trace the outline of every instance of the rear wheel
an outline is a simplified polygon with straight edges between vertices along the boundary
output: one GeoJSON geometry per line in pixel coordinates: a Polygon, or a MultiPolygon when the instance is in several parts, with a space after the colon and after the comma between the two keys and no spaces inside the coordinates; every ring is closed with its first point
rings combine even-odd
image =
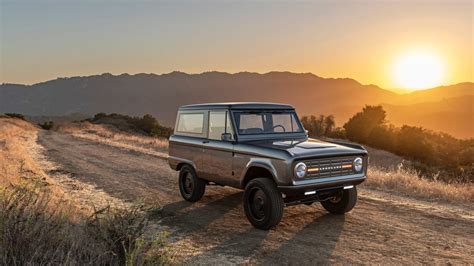
{"type": "Polygon", "coordinates": [[[244,210],[248,219],[253,226],[259,229],[267,230],[277,225],[281,220],[283,212],[283,200],[281,194],[278,190],[276,185],[273,180],[266,178],[257,178],[250,181],[245,188],[244,197],[244,210]]]}
{"type": "Polygon", "coordinates": [[[204,195],[206,183],[202,179],[198,178],[193,168],[188,165],[186,165],[181,168],[179,175],[179,184],[180,192],[183,198],[188,201],[193,202],[199,201],[202,197],[204,195]]]}
{"type": "Polygon", "coordinates": [[[355,205],[357,201],[357,190],[355,186],[350,189],[344,189],[339,192],[333,197],[321,202],[322,206],[328,211],[335,214],[343,214],[352,210],[355,205]]]}

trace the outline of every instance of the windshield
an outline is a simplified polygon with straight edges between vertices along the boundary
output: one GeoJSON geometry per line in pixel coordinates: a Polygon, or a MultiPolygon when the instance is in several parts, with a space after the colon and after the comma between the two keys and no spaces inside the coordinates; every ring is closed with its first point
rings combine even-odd
{"type": "Polygon", "coordinates": [[[235,112],[233,113],[238,134],[243,135],[268,134],[297,133],[302,133],[303,130],[296,114],[294,111],[244,111],[242,112],[235,112]]]}

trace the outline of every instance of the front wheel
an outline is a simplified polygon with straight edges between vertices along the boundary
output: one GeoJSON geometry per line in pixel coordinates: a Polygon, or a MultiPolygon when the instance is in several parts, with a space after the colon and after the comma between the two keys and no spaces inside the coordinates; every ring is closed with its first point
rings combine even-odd
{"type": "Polygon", "coordinates": [[[195,202],[200,200],[204,194],[206,185],[204,181],[198,177],[194,169],[190,165],[186,165],[181,168],[179,175],[179,187],[182,197],[186,200],[191,202],[195,202]]]}
{"type": "Polygon", "coordinates": [[[331,213],[338,214],[343,214],[352,210],[355,205],[357,201],[357,190],[355,186],[350,189],[344,189],[339,192],[333,197],[321,202],[322,206],[331,213]]]}
{"type": "Polygon", "coordinates": [[[245,188],[244,197],[244,210],[247,217],[251,224],[258,229],[267,230],[277,225],[281,220],[283,213],[283,205],[284,207],[282,196],[273,180],[266,178],[257,178],[250,181],[245,188]]]}

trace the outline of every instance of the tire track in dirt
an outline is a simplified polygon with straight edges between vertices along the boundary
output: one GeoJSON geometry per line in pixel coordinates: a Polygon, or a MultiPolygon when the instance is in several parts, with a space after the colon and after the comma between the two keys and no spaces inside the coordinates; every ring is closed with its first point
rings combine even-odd
{"type": "Polygon", "coordinates": [[[163,206],[162,217],[156,223],[170,228],[172,245],[177,251],[177,258],[181,261],[194,264],[203,263],[213,264],[222,263],[306,264],[340,262],[345,263],[474,263],[474,221],[470,210],[459,213],[449,207],[439,208],[435,204],[427,205],[406,199],[401,200],[394,196],[389,198],[382,193],[361,189],[358,203],[352,212],[344,216],[329,215],[319,204],[286,207],[282,221],[276,229],[267,232],[254,229],[246,220],[241,204],[242,192],[236,189],[212,186],[207,188],[205,195],[200,202],[193,204],[183,201],[179,195],[176,172],[170,169],[166,161],[161,158],[152,155],[110,146],[54,132],[41,132],[38,141],[45,149],[49,159],[58,163],[77,180],[93,185],[114,197],[129,201],[142,199],[146,202],[160,202],[163,206]]]}

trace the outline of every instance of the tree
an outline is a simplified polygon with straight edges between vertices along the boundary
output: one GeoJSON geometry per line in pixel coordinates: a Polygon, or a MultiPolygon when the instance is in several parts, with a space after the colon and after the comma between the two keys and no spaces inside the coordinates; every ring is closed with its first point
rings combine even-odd
{"type": "Polygon", "coordinates": [[[331,136],[331,134],[335,126],[335,120],[333,115],[329,115],[324,118],[324,135],[327,136],[331,136]]]}
{"type": "Polygon", "coordinates": [[[373,129],[377,127],[384,127],[386,123],[386,113],[381,106],[374,106],[366,105],[361,112],[358,113],[351,118],[350,118],[348,122],[344,124],[344,128],[346,132],[346,135],[349,140],[364,143],[368,143],[369,136],[373,129]]]}
{"type": "Polygon", "coordinates": [[[304,116],[300,119],[304,127],[308,132],[310,136],[318,136],[316,137],[325,136],[330,136],[332,132],[335,127],[335,121],[334,116],[330,115],[329,116],[319,115],[319,118],[313,115],[309,116],[304,116]]]}
{"type": "Polygon", "coordinates": [[[428,135],[423,128],[404,125],[400,130],[397,135],[396,145],[397,153],[404,156],[427,163],[432,164],[436,164],[435,159],[433,155],[434,151],[432,147],[429,142],[428,135]]]}

